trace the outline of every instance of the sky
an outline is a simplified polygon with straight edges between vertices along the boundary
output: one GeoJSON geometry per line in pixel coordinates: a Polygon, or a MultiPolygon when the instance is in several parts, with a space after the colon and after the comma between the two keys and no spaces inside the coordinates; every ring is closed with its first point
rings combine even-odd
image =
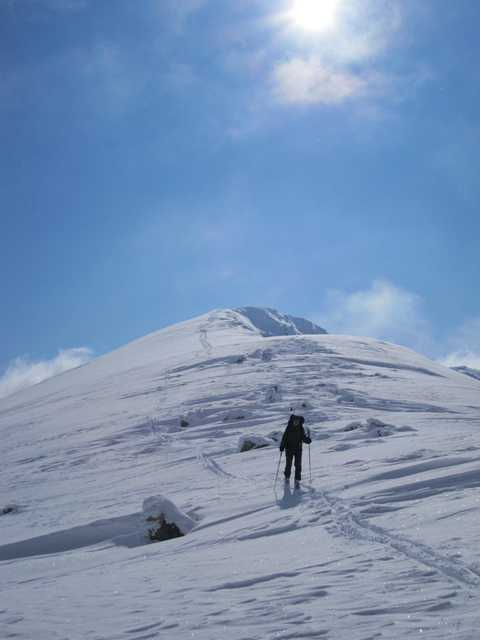
{"type": "Polygon", "coordinates": [[[330,332],[351,333],[395,341],[446,362],[480,367],[479,251],[480,79],[478,74],[480,3],[470,0],[254,0],[0,0],[0,394],[16,380],[25,385],[76,365],[157,329],[221,307],[268,306],[321,323],[330,332]]]}

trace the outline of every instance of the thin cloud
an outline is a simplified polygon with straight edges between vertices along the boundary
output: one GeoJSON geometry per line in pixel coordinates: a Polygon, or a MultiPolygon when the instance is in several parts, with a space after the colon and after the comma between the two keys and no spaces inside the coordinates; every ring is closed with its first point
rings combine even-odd
{"type": "Polygon", "coordinates": [[[24,357],[17,358],[10,363],[5,372],[0,378],[0,398],[4,398],[13,394],[21,390],[32,386],[59,374],[87,363],[93,357],[93,353],[89,348],[79,347],[60,351],[57,356],[49,360],[39,361],[33,361],[24,357]]]}
{"type": "Polygon", "coordinates": [[[312,314],[314,321],[323,326],[331,333],[365,336],[404,345],[431,356],[447,367],[465,366],[475,369],[480,369],[480,317],[471,318],[453,330],[446,340],[441,341],[434,334],[432,326],[425,309],[424,300],[420,295],[397,286],[385,279],[376,279],[368,289],[350,293],[334,290],[328,292],[324,309],[320,313],[312,314]]]}
{"type": "Polygon", "coordinates": [[[317,59],[305,60],[301,58],[296,58],[277,65],[273,73],[273,94],[277,101],[284,104],[323,104],[327,105],[338,104],[356,96],[365,94],[368,84],[365,79],[351,73],[330,69],[317,59]]]}
{"type": "Polygon", "coordinates": [[[466,350],[462,351],[457,351],[450,353],[439,361],[447,367],[456,367],[465,366],[474,369],[480,370],[480,352],[476,352],[466,350]]]}
{"type": "Polygon", "coordinates": [[[476,369],[480,369],[480,317],[474,317],[466,320],[459,328],[455,330],[449,340],[450,351],[441,360],[441,362],[447,366],[465,366],[476,369]]]}
{"type": "MultiPolygon", "coordinates": [[[[394,81],[379,70],[382,56],[392,48],[405,20],[398,2],[392,2],[387,6],[368,2],[339,3],[338,22],[334,28],[316,35],[315,39],[297,34],[297,52],[288,60],[275,61],[271,74],[272,98],[280,104],[327,105],[337,105],[356,97],[376,97],[393,85],[394,81]]],[[[293,37],[294,28],[284,17],[286,33],[293,37]]]]}
{"type": "Polygon", "coordinates": [[[315,319],[330,332],[351,335],[362,335],[401,344],[424,351],[431,349],[431,327],[423,308],[423,300],[419,295],[398,287],[386,280],[379,279],[373,282],[370,288],[352,293],[347,293],[340,291],[329,291],[326,307],[315,319]]]}

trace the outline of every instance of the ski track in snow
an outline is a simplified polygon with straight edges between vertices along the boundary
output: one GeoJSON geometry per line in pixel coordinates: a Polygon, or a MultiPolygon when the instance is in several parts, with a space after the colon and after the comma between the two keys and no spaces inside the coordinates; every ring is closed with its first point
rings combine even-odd
{"type": "Polygon", "coordinates": [[[211,344],[208,339],[208,334],[207,325],[200,327],[199,332],[199,337],[200,343],[207,356],[210,357],[212,353],[213,349],[211,344]]]}
{"type": "Polygon", "coordinates": [[[434,549],[425,544],[408,539],[398,534],[395,534],[375,525],[370,524],[367,520],[361,518],[340,498],[325,492],[319,492],[326,504],[331,508],[336,529],[344,536],[351,539],[380,544],[413,560],[437,571],[448,579],[454,580],[461,586],[477,590],[480,585],[480,575],[470,567],[464,565],[458,560],[453,561],[441,555],[434,549]]]}
{"type": "Polygon", "coordinates": [[[207,454],[203,451],[199,450],[197,454],[197,460],[202,466],[213,474],[218,477],[233,479],[237,479],[239,478],[235,475],[226,471],[219,463],[214,460],[212,456],[207,454]]]}

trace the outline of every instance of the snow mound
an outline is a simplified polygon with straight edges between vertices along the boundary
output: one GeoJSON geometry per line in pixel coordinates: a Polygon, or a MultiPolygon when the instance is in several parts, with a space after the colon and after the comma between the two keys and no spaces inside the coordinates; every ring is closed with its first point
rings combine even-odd
{"type": "Polygon", "coordinates": [[[265,403],[274,403],[282,400],[282,391],[279,385],[275,384],[267,389],[265,393],[265,403]]]}
{"type": "Polygon", "coordinates": [[[277,444],[273,437],[269,437],[253,435],[243,435],[239,437],[238,448],[240,452],[245,452],[254,449],[262,448],[270,446],[277,444]]]}
{"type": "Polygon", "coordinates": [[[283,314],[274,309],[249,306],[235,309],[235,311],[243,316],[265,337],[292,335],[316,335],[327,334],[326,330],[310,321],[303,318],[283,314]]]}
{"type": "Polygon", "coordinates": [[[250,356],[252,358],[259,359],[263,361],[264,362],[269,362],[273,359],[274,355],[273,351],[274,350],[266,348],[268,349],[258,349],[253,352],[250,356]]]}
{"type": "Polygon", "coordinates": [[[343,430],[344,432],[349,434],[349,439],[381,438],[392,435],[395,433],[410,432],[416,431],[411,427],[405,426],[399,427],[389,424],[375,418],[368,418],[365,423],[358,421],[350,422],[343,430]]]}
{"type": "MultiPolygon", "coordinates": [[[[180,535],[185,535],[191,531],[195,525],[195,521],[186,514],[181,511],[171,500],[161,495],[146,498],[143,503],[143,512],[145,519],[148,523],[157,523],[158,529],[154,530],[150,529],[149,533],[152,531],[156,532],[160,529],[168,530],[172,528],[172,524],[178,530],[180,535]]],[[[168,539],[168,537],[178,537],[178,534],[167,536],[163,539],[168,539]]],[[[150,535],[151,539],[160,539],[162,538],[154,538],[150,535]]]]}
{"type": "Polygon", "coordinates": [[[270,438],[274,443],[279,445],[282,439],[283,433],[283,431],[279,430],[274,430],[268,434],[268,438],[270,438]]]}

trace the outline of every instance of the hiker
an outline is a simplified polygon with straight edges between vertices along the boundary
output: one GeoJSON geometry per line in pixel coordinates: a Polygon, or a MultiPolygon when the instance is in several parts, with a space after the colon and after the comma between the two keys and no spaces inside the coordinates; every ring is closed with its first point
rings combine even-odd
{"type": "Polygon", "coordinates": [[[293,459],[295,462],[295,483],[297,487],[301,479],[302,451],[302,443],[311,444],[311,438],[307,434],[303,426],[305,420],[303,416],[297,416],[292,414],[289,419],[288,423],[282,438],[280,446],[280,452],[286,451],[286,464],[284,474],[287,482],[290,478],[293,459]]]}

